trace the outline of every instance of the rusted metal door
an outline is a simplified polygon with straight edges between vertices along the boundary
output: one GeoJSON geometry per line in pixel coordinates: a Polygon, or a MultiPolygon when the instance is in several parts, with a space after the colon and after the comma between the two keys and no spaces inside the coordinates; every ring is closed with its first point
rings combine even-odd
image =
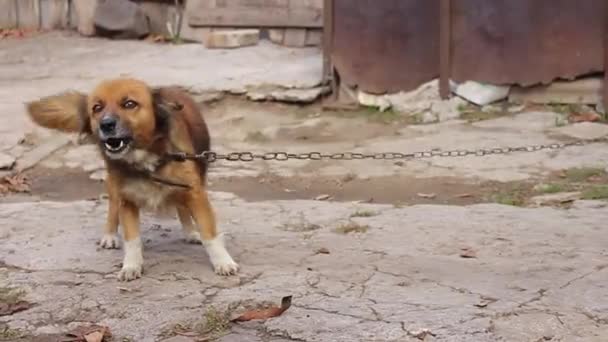
{"type": "Polygon", "coordinates": [[[424,0],[331,0],[331,9],[325,13],[332,13],[330,30],[331,34],[328,55],[342,82],[372,93],[379,93],[411,90],[441,74],[444,81],[450,78],[460,81],[471,80],[499,84],[516,84],[527,85],[550,82],[559,78],[571,78],[604,70],[605,50],[608,3],[604,0],[424,0]],[[440,60],[444,67],[440,69],[440,60]]]}

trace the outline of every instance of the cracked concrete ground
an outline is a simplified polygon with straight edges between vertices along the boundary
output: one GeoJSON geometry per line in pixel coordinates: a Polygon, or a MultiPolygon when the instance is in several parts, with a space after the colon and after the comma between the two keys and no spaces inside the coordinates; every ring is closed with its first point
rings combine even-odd
{"type": "MultiPolygon", "coordinates": [[[[282,296],[293,295],[293,304],[282,316],[265,321],[233,324],[218,341],[604,341],[608,335],[608,236],[604,219],[608,219],[608,207],[605,201],[576,200],[568,207],[518,207],[489,203],[482,196],[470,202],[454,200],[459,194],[475,192],[484,182],[540,182],[554,172],[575,167],[606,168],[608,160],[606,145],[599,143],[553,151],[476,158],[440,158],[421,161],[359,161],[220,163],[211,167],[212,198],[222,230],[227,234],[227,246],[243,270],[237,277],[216,277],[202,247],[184,243],[177,219],[143,215],[145,277],[134,282],[120,283],[116,278],[123,251],[97,248],[108,204],[100,195],[101,182],[90,180],[89,175],[103,169],[90,146],[61,141],[56,150],[43,151],[42,162],[32,170],[33,194],[6,196],[0,202],[0,286],[25,290],[25,299],[35,305],[27,310],[0,318],[0,326],[29,334],[20,341],[56,336],[80,324],[95,323],[109,326],[117,341],[190,341],[185,336],[170,337],[172,327],[201,319],[212,305],[221,311],[241,301],[279,301],[282,296]],[[436,198],[419,199],[412,205],[402,205],[402,198],[419,193],[436,194],[436,198]],[[311,198],[329,193],[336,201],[316,201],[311,198]]],[[[0,41],[0,150],[17,158],[18,165],[34,151],[59,139],[58,135],[34,128],[24,117],[22,102],[70,88],[89,88],[98,80],[124,73],[138,76],[156,84],[177,84],[193,87],[199,93],[218,89],[241,93],[243,88],[269,85],[308,87],[317,86],[321,60],[317,49],[289,50],[266,45],[233,51],[209,51],[197,46],[158,46],[141,43],[67,38],[64,34],[54,33],[22,41],[0,41]],[[26,136],[29,144],[16,144],[26,136]]],[[[557,112],[530,111],[475,123],[456,120],[433,125],[371,122],[361,115],[347,118],[323,112],[319,106],[297,107],[273,104],[255,104],[229,99],[204,106],[218,151],[249,150],[260,152],[288,148],[290,152],[395,151],[409,152],[439,148],[478,148],[558,142],[578,137],[598,137],[608,135],[607,126],[599,124],[556,125],[557,112]]]]}

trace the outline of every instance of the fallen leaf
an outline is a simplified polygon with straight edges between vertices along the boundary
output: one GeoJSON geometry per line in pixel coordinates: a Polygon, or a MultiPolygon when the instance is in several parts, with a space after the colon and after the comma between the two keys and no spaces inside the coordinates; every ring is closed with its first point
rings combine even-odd
{"type": "Polygon", "coordinates": [[[112,335],[109,328],[104,326],[96,325],[90,326],[80,326],[74,329],[66,334],[67,338],[61,341],[63,342],[99,342],[106,341],[111,339],[112,335]]]}
{"type": "Polygon", "coordinates": [[[143,40],[150,42],[157,43],[161,43],[169,41],[170,40],[166,37],[162,35],[158,34],[150,34],[143,40]]]}
{"type": "Polygon", "coordinates": [[[473,305],[479,308],[484,308],[493,303],[497,301],[497,299],[496,298],[486,297],[482,297],[480,302],[473,305]]]}
{"type": "Polygon", "coordinates": [[[585,122],[595,122],[601,120],[601,116],[599,114],[592,112],[584,112],[582,113],[574,113],[569,117],[570,121],[574,123],[585,122]]]}
{"type": "Polygon", "coordinates": [[[437,336],[429,329],[425,328],[419,330],[410,332],[409,334],[413,337],[414,337],[420,340],[425,340],[427,336],[431,336],[433,337],[437,336]]]}
{"type": "Polygon", "coordinates": [[[319,201],[323,201],[327,200],[331,198],[331,196],[327,194],[322,194],[324,195],[320,195],[315,198],[315,200],[319,201]]]}
{"type": "Polygon", "coordinates": [[[12,175],[6,176],[0,179],[0,194],[5,194],[9,192],[21,193],[25,193],[30,191],[29,181],[24,175],[20,174],[15,174],[17,175],[12,175]]]}
{"type": "Polygon", "coordinates": [[[417,196],[422,198],[431,199],[435,198],[436,196],[436,194],[434,193],[418,193],[417,196]]]}
{"type": "Polygon", "coordinates": [[[465,258],[477,258],[477,256],[476,252],[472,249],[468,247],[466,248],[461,248],[461,250],[460,257],[465,258]]]}
{"type": "Polygon", "coordinates": [[[96,331],[95,332],[85,335],[84,337],[86,341],[87,342],[102,342],[104,338],[104,334],[102,332],[96,331]]]}
{"type": "Polygon", "coordinates": [[[28,302],[24,301],[16,301],[18,302],[10,303],[0,303],[0,316],[6,316],[29,309],[32,305],[28,302]]]}
{"type": "Polygon", "coordinates": [[[287,296],[282,298],[281,305],[280,307],[274,306],[266,309],[258,310],[253,310],[247,311],[242,314],[236,318],[231,321],[236,322],[242,322],[254,320],[265,319],[281,316],[280,315],[284,312],[291,306],[292,296],[287,296]]]}
{"type": "Polygon", "coordinates": [[[458,198],[468,198],[473,197],[473,194],[467,193],[462,193],[464,194],[459,194],[454,197],[458,198]]]}
{"type": "Polygon", "coordinates": [[[330,254],[330,252],[327,248],[321,247],[323,248],[320,248],[316,250],[316,254],[330,254]]]}

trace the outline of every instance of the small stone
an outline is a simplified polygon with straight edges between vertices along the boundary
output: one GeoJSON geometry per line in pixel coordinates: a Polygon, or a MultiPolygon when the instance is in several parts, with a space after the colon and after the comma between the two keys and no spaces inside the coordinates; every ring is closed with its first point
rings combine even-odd
{"type": "Polygon", "coordinates": [[[421,115],[420,120],[422,124],[428,124],[435,123],[439,121],[438,117],[434,113],[430,112],[426,112],[421,115]]]}
{"type": "Polygon", "coordinates": [[[238,29],[234,30],[224,29],[219,29],[217,30],[213,30],[203,42],[206,47],[211,49],[216,48],[236,48],[257,45],[259,41],[259,29],[238,29]]]}
{"type": "Polygon", "coordinates": [[[149,28],[148,19],[137,3],[121,0],[106,0],[97,4],[94,15],[94,21],[97,33],[115,38],[129,39],[132,38],[141,38],[149,33],[149,28]]]}
{"type": "Polygon", "coordinates": [[[391,102],[383,95],[375,95],[366,93],[360,90],[357,95],[357,99],[359,103],[364,106],[378,108],[382,113],[392,107],[391,102]]]}
{"type": "Polygon", "coordinates": [[[247,94],[246,96],[248,100],[258,102],[267,100],[269,95],[265,93],[257,91],[253,91],[251,92],[247,92],[247,94]]]}
{"type": "Polygon", "coordinates": [[[3,153],[0,152],[0,170],[9,170],[13,168],[16,162],[16,158],[10,155],[3,153]]]}
{"type": "Polygon", "coordinates": [[[104,181],[106,177],[106,171],[104,170],[99,170],[97,171],[92,173],[89,178],[93,180],[102,181],[104,181]]]}
{"type": "Polygon", "coordinates": [[[457,95],[477,105],[482,106],[507,98],[509,94],[510,88],[509,86],[498,86],[489,84],[485,84],[472,81],[467,81],[457,86],[454,91],[457,95]]]}
{"type": "Polygon", "coordinates": [[[306,44],[307,34],[306,29],[296,28],[286,28],[285,31],[282,44],[289,47],[304,47],[306,44]]]}
{"type": "Polygon", "coordinates": [[[608,135],[608,125],[603,124],[599,123],[589,122],[581,122],[570,125],[557,128],[555,131],[561,134],[578,139],[594,139],[603,137],[608,135]]]}
{"type": "Polygon", "coordinates": [[[304,89],[290,89],[286,90],[274,91],[270,94],[273,100],[290,103],[302,104],[306,104],[311,103],[315,101],[320,97],[330,91],[330,87],[316,87],[318,88],[304,89]]]}
{"type": "Polygon", "coordinates": [[[549,205],[557,205],[576,201],[582,197],[582,192],[563,192],[561,193],[549,194],[532,197],[530,201],[534,204],[538,206],[549,205]]]}
{"type": "Polygon", "coordinates": [[[24,154],[21,159],[17,161],[16,168],[18,172],[22,172],[27,170],[37,165],[41,161],[57,150],[69,143],[70,140],[68,136],[64,135],[57,135],[48,140],[43,142],[35,148],[25,153],[24,154]]]}

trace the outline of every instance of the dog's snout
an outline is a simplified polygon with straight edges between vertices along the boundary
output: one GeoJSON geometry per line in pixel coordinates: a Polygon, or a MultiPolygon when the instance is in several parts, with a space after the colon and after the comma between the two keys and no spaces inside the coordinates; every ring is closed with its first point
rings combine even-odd
{"type": "Polygon", "coordinates": [[[100,130],[105,134],[112,134],[115,132],[117,124],[117,119],[113,116],[106,116],[101,119],[99,126],[100,130]]]}

